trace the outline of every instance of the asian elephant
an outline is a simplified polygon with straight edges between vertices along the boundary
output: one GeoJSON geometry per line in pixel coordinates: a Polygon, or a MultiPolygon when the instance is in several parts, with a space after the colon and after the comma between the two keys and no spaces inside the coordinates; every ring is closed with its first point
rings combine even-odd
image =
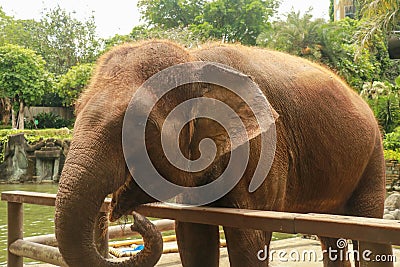
{"type": "MultiPolygon", "coordinates": [[[[239,45],[211,44],[199,49],[189,50],[171,42],[154,40],[118,46],[105,54],[99,60],[89,86],[83,93],[76,105],[77,118],[74,129],[74,136],[62,174],[56,201],[56,234],[61,253],[69,266],[116,266],[99,255],[93,243],[94,220],[105,197],[114,192],[110,219],[115,220],[124,215],[129,214],[139,205],[157,200],[144,192],[131,176],[136,172],[126,166],[122,145],[122,126],[126,110],[133,93],[148,79],[164,69],[183,63],[201,61],[220,63],[249,76],[259,87],[271,106],[275,118],[276,136],[276,149],[271,169],[262,184],[253,192],[248,191],[250,181],[260,155],[260,133],[252,124],[248,108],[239,98],[220,86],[208,84],[186,84],[169,93],[156,104],[146,123],[146,144],[148,153],[156,169],[167,179],[180,185],[195,186],[206,184],[217,179],[227,164],[230,152],[219,153],[205,170],[194,173],[187,173],[171,165],[161,149],[160,130],[169,112],[176,106],[186,100],[202,96],[214,98],[227,102],[241,117],[247,130],[252,129],[249,138],[250,158],[240,181],[229,193],[214,202],[209,206],[305,213],[323,213],[382,218],[385,193],[385,169],[380,131],[373,114],[367,104],[334,73],[316,64],[284,53],[239,45]]],[[[183,266],[218,266],[219,254],[219,231],[217,226],[175,222],[180,254],[183,266]]],[[[224,227],[231,266],[268,266],[268,260],[262,261],[257,258],[257,252],[270,242],[271,233],[261,231],[224,227]]],[[[204,138],[212,138],[219,148],[227,139],[223,127],[205,118],[199,118],[188,123],[180,132],[179,147],[186,158],[195,159],[200,156],[199,145],[204,138]]],[[[122,266],[150,266],[156,263],[148,257],[160,257],[147,250],[148,256],[118,264],[122,266]]],[[[360,248],[369,249],[375,253],[391,254],[391,246],[360,243],[360,248]]],[[[323,249],[337,248],[336,238],[320,237],[323,249]]],[[[350,266],[348,261],[333,261],[324,256],[324,266],[350,266]]]]}

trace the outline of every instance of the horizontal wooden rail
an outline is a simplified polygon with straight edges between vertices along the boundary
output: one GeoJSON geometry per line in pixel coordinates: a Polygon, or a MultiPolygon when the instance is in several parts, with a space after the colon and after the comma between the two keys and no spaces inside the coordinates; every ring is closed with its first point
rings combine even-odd
{"type": "MultiPolygon", "coordinates": [[[[36,260],[53,264],[59,266],[67,266],[63,259],[61,254],[56,246],[58,245],[54,233],[49,235],[44,235],[40,236],[28,237],[23,239],[19,239],[11,243],[9,247],[9,251],[14,255],[22,257],[27,257],[36,260]]],[[[110,239],[115,238],[127,237],[131,236],[138,235],[138,233],[130,230],[130,226],[126,225],[127,226],[113,226],[109,227],[109,235],[110,239]]],[[[174,229],[175,223],[171,220],[165,219],[163,220],[152,221],[153,223],[160,232],[174,229]]]]}
{"type": "MultiPolygon", "coordinates": [[[[109,240],[110,239],[129,237],[140,235],[136,232],[130,230],[130,225],[117,225],[108,227],[109,240]]],[[[58,244],[56,238],[54,234],[50,234],[46,235],[37,236],[29,237],[24,237],[24,240],[27,241],[36,243],[44,245],[56,247],[58,244]]],[[[163,220],[158,220],[151,222],[156,226],[157,230],[161,232],[173,230],[175,229],[175,221],[167,219],[161,219],[163,220]]]]}
{"type": "MultiPolygon", "coordinates": [[[[253,210],[227,208],[175,206],[155,203],[140,206],[137,211],[146,216],[156,217],[196,223],[218,225],[248,229],[257,229],[267,231],[290,233],[316,234],[328,237],[337,237],[377,243],[400,245],[400,223],[396,221],[379,219],[336,215],[316,214],[305,214],[281,212],[253,210]]],[[[17,191],[11,192],[3,192],[0,199],[11,202],[50,205],[54,205],[55,195],[49,194],[42,194],[17,191]]],[[[108,210],[109,200],[106,200],[103,206],[104,210],[108,210]]]]}
{"type": "Polygon", "coordinates": [[[36,260],[52,264],[59,266],[68,266],[64,261],[60,252],[58,248],[53,247],[24,240],[19,239],[12,243],[9,247],[9,251],[15,255],[23,257],[27,257],[36,260]]]}
{"type": "Polygon", "coordinates": [[[163,204],[147,204],[139,207],[137,211],[142,214],[148,216],[165,218],[188,222],[226,226],[247,229],[255,229],[274,232],[279,232],[295,234],[299,233],[306,234],[315,234],[327,237],[345,238],[375,243],[400,245],[400,224],[398,221],[359,217],[322,214],[307,214],[267,211],[240,209],[225,208],[195,207],[172,206],[163,204]]]}
{"type": "MultiPolygon", "coordinates": [[[[5,191],[1,193],[1,200],[9,202],[28,204],[34,204],[46,206],[55,206],[55,202],[56,196],[55,194],[41,193],[36,192],[18,191],[5,191]]],[[[104,202],[103,206],[102,206],[100,211],[102,212],[106,212],[108,211],[111,200],[107,198],[104,202]]]]}

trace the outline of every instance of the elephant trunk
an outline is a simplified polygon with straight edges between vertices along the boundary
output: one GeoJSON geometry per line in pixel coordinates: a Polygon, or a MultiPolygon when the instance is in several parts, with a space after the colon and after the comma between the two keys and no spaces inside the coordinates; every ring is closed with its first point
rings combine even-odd
{"type": "MultiPolygon", "coordinates": [[[[55,229],[60,251],[65,261],[70,267],[93,266],[99,267],[108,266],[154,266],[160,258],[162,251],[162,238],[157,229],[144,217],[138,214],[134,214],[135,219],[134,228],[143,236],[145,243],[145,249],[135,256],[125,261],[117,263],[102,257],[97,250],[94,243],[94,223],[106,196],[117,189],[124,181],[112,177],[123,177],[120,164],[120,160],[106,153],[100,153],[89,144],[80,142],[79,131],[74,137],[62,174],[56,200],[55,229]]],[[[102,147],[107,151],[107,143],[100,137],[96,143],[96,147],[102,147]]]]}

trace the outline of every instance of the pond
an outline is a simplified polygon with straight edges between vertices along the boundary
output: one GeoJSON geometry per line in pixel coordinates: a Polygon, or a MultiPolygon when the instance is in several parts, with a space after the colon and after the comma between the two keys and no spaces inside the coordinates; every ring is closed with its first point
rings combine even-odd
{"type": "MultiPolygon", "coordinates": [[[[30,236],[48,234],[54,233],[54,207],[41,206],[37,205],[24,204],[24,236],[30,236]]],[[[7,203],[0,200],[0,266],[6,266],[7,248],[7,203]]],[[[0,184],[0,192],[18,190],[48,193],[57,193],[57,185],[53,184],[42,184],[38,185],[30,184],[0,184]]],[[[25,258],[25,262],[34,263],[26,259],[25,258]]]]}

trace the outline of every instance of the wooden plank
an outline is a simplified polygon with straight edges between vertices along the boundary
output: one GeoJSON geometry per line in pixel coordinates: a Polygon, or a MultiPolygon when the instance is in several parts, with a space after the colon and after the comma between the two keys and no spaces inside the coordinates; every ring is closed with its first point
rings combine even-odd
{"type": "Polygon", "coordinates": [[[27,241],[44,245],[49,246],[57,247],[58,245],[55,235],[56,234],[49,234],[45,235],[36,236],[28,237],[24,237],[24,240],[27,241]]]}
{"type": "Polygon", "coordinates": [[[246,210],[223,208],[191,207],[169,206],[162,204],[152,204],[150,205],[144,205],[138,208],[138,212],[147,216],[158,216],[164,218],[174,219],[186,222],[231,226],[232,227],[289,233],[317,234],[322,236],[352,239],[375,243],[400,245],[400,222],[391,220],[386,220],[375,218],[369,218],[323,214],[303,214],[279,212],[268,211],[246,210]]]}
{"type": "Polygon", "coordinates": [[[35,192],[35,193],[31,192],[19,191],[6,191],[1,193],[1,200],[10,202],[19,203],[35,204],[39,205],[50,206],[55,206],[55,194],[39,193],[35,192]]]}
{"type": "MultiPolygon", "coordinates": [[[[37,192],[15,191],[5,191],[1,193],[1,200],[9,202],[20,203],[32,204],[48,206],[55,206],[55,204],[56,194],[41,193],[37,192]]],[[[111,200],[107,198],[104,202],[102,207],[100,211],[103,212],[107,212],[109,209],[109,205],[111,201],[111,200]]]]}
{"type": "MultiPolygon", "coordinates": [[[[121,225],[109,226],[108,231],[110,239],[114,239],[118,238],[129,237],[140,235],[136,232],[130,230],[130,225],[121,225]]],[[[54,234],[49,234],[47,235],[35,236],[29,237],[25,237],[24,240],[35,243],[43,244],[43,245],[56,247],[58,244],[54,234]]],[[[163,219],[159,220],[151,221],[156,227],[158,231],[162,232],[176,229],[175,228],[175,221],[167,219],[163,219]]]]}
{"type": "Polygon", "coordinates": [[[170,205],[155,203],[157,204],[151,204],[143,205],[137,208],[137,212],[146,216],[172,219],[187,222],[216,225],[222,225],[232,227],[247,229],[256,229],[268,231],[274,231],[288,233],[295,233],[295,228],[294,221],[296,216],[301,215],[294,213],[288,213],[269,211],[238,209],[228,208],[192,207],[188,206],[170,205]]]}
{"type": "Polygon", "coordinates": [[[67,266],[61,255],[61,254],[57,248],[40,244],[35,243],[19,239],[10,245],[9,250],[15,255],[27,257],[36,260],[56,265],[61,266],[67,266]]]}
{"type": "Polygon", "coordinates": [[[317,234],[323,236],[329,237],[344,238],[369,242],[396,245],[400,245],[400,222],[393,220],[386,220],[375,218],[368,218],[336,215],[316,214],[305,214],[296,216],[295,220],[296,232],[306,234],[317,234]]]}
{"type": "MultiPolygon", "coordinates": [[[[318,214],[305,214],[241,209],[205,207],[174,206],[156,203],[141,206],[136,210],[143,215],[159,218],[165,218],[187,222],[217,225],[221,225],[246,229],[256,229],[288,233],[293,233],[316,234],[329,237],[338,237],[348,238],[377,243],[387,243],[400,245],[400,223],[396,221],[358,217],[318,214]]],[[[13,192],[3,192],[1,198],[3,200],[20,203],[43,204],[54,205],[55,195],[51,194],[34,193],[19,191],[13,192]]],[[[106,199],[103,207],[103,211],[108,209],[110,200],[106,199]]]]}

